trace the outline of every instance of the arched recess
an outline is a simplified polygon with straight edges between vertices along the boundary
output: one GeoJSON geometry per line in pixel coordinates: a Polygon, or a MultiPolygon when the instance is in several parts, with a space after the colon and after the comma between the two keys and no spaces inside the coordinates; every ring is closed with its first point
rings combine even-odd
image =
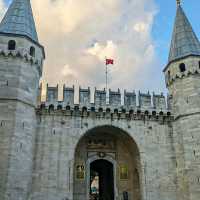
{"type": "Polygon", "coordinates": [[[14,40],[10,40],[8,43],[8,50],[15,50],[16,48],[16,41],[14,40]]]}
{"type": "Polygon", "coordinates": [[[128,196],[128,200],[141,200],[142,194],[141,195],[142,186],[141,188],[142,180],[142,172],[140,160],[139,150],[137,145],[133,138],[129,134],[122,130],[118,128],[111,126],[100,126],[90,130],[82,136],[78,143],[76,147],[75,154],[73,185],[73,193],[74,199],[79,200],[85,199],[90,200],[91,192],[90,184],[91,174],[91,163],[97,160],[106,160],[113,164],[113,181],[114,195],[113,199],[108,199],[111,200],[124,199],[128,196]]]}

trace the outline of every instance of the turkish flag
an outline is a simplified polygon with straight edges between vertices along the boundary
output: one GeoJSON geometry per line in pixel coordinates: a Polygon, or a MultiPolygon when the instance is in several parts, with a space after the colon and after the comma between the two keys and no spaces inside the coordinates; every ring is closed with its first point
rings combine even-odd
{"type": "Polygon", "coordinates": [[[112,59],[106,59],[106,65],[112,64],[113,66],[114,64],[114,60],[112,59]]]}

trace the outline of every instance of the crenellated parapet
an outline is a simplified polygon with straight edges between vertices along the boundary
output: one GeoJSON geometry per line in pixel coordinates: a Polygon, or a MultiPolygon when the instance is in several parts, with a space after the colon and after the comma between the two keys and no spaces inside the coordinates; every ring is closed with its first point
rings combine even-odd
{"type": "Polygon", "coordinates": [[[137,96],[135,91],[131,92],[127,92],[125,89],[123,95],[119,89],[116,91],[109,90],[108,95],[105,89],[99,90],[95,89],[93,95],[90,88],[83,88],[79,87],[79,96],[78,100],[80,101],[76,104],[74,98],[75,100],[75,87],[69,87],[63,86],[63,100],[58,100],[59,89],[58,85],[54,87],[50,87],[47,83],[46,94],[46,101],[38,103],[38,110],[54,111],[55,112],[60,111],[65,112],[70,111],[70,113],[74,112],[78,112],[79,114],[84,111],[87,112],[96,112],[103,115],[103,113],[106,114],[112,113],[118,115],[118,114],[126,116],[126,114],[134,113],[138,115],[143,113],[147,114],[152,115],[162,114],[169,115],[171,108],[171,97],[166,98],[163,93],[159,94],[141,93],[140,91],[137,96]],[[91,96],[94,95],[94,102],[91,102],[91,96]]]}
{"type": "Polygon", "coordinates": [[[140,91],[138,97],[135,92],[130,92],[124,91],[123,95],[120,90],[116,91],[109,90],[109,95],[107,95],[106,90],[97,90],[95,87],[94,96],[94,103],[91,103],[90,99],[91,97],[91,92],[90,88],[84,89],[80,87],[79,90],[79,104],[75,104],[74,101],[75,92],[74,87],[70,88],[63,86],[63,101],[58,101],[58,86],[54,87],[49,87],[47,84],[47,99],[45,102],[41,102],[38,106],[37,113],[43,115],[53,115],[66,116],[86,118],[98,118],[116,120],[133,120],[154,121],[158,121],[161,123],[167,123],[172,121],[173,117],[170,110],[168,109],[165,96],[163,94],[157,95],[159,94],[141,93],[140,91]],[[122,95],[124,98],[124,102],[122,105],[122,95]],[[139,102],[137,105],[137,101],[139,102]]]}

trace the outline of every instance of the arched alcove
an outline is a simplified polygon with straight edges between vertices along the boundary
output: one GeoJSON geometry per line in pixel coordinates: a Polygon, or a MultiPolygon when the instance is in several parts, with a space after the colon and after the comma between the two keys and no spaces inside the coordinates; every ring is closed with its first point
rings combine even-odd
{"type": "Polygon", "coordinates": [[[98,169],[105,165],[105,169],[98,171],[100,173],[99,178],[102,182],[99,183],[100,190],[98,195],[100,199],[104,198],[107,192],[104,185],[100,185],[105,183],[105,180],[109,180],[111,185],[109,189],[111,193],[108,200],[113,200],[122,199],[128,195],[128,200],[141,200],[141,174],[142,170],[141,168],[139,150],[137,145],[133,138],[129,134],[122,130],[118,128],[111,126],[100,126],[92,129],[83,135],[79,141],[76,147],[75,153],[74,172],[74,184],[73,191],[74,199],[78,200],[87,199],[91,200],[94,199],[94,194],[92,197],[91,188],[91,181],[94,177],[91,176],[95,174],[93,174],[92,169],[98,169]],[[110,171],[110,173],[105,173],[106,170],[110,171]],[[107,169],[106,166],[111,166],[109,167],[107,169]]]}
{"type": "Polygon", "coordinates": [[[180,72],[182,72],[182,73],[186,71],[186,65],[183,63],[182,62],[179,66],[180,72]]]}
{"type": "Polygon", "coordinates": [[[8,43],[8,50],[15,50],[16,48],[16,44],[15,40],[10,40],[8,43]]]}

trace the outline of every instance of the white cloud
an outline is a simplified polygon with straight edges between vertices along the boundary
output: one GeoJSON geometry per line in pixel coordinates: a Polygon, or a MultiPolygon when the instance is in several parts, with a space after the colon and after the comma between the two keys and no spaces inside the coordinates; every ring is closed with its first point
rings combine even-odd
{"type": "Polygon", "coordinates": [[[86,52],[91,55],[96,56],[101,62],[105,61],[105,58],[112,58],[114,59],[116,57],[117,45],[112,42],[114,41],[107,41],[106,45],[101,44],[97,42],[93,45],[93,47],[87,49],[86,52]]]}
{"type": "Polygon", "coordinates": [[[134,25],[134,30],[140,33],[144,33],[144,32],[148,31],[148,29],[149,25],[144,23],[145,22],[139,22],[134,25]]]}
{"type": "Polygon", "coordinates": [[[66,64],[63,68],[61,72],[63,76],[67,76],[68,75],[76,77],[76,73],[71,69],[69,65],[66,64]]]}
{"type": "MultiPolygon", "coordinates": [[[[154,43],[151,36],[151,30],[156,10],[153,0],[61,0],[31,0],[39,37],[41,44],[45,46],[46,54],[47,57],[45,62],[44,69],[43,79],[51,84],[66,83],[69,85],[75,84],[79,84],[85,87],[90,86],[105,87],[105,70],[104,61],[105,57],[113,57],[116,61],[115,66],[111,67],[111,71],[109,79],[111,87],[116,88],[120,87],[133,90],[143,88],[147,85],[151,75],[154,67],[157,62],[155,55],[155,50],[154,43]]],[[[2,0],[0,0],[0,7],[2,7],[2,0]]]]}

